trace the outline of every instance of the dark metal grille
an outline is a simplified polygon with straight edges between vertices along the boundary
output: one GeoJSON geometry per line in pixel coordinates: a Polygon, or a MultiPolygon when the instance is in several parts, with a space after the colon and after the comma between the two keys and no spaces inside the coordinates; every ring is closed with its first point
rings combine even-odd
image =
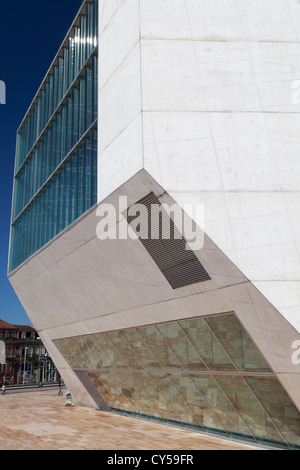
{"type": "Polygon", "coordinates": [[[145,248],[169,283],[173,289],[175,289],[211,279],[193,251],[189,248],[186,241],[179,232],[174,223],[155,195],[152,193],[147,196],[128,209],[127,216],[127,220],[145,248]],[[145,206],[145,210],[138,211],[137,205],[145,206]],[[139,223],[136,225],[137,219],[139,223]]]}

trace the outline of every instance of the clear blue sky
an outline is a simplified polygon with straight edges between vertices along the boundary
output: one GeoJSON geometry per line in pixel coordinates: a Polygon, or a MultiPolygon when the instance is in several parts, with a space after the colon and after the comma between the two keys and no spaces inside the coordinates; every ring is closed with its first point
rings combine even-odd
{"type": "Polygon", "coordinates": [[[0,11],[0,79],[6,83],[7,93],[7,105],[0,105],[0,188],[1,194],[0,205],[0,319],[13,324],[27,324],[31,323],[7,279],[7,266],[10,220],[16,133],[18,127],[51,63],[67,32],[83,0],[53,0],[49,1],[39,0],[1,0],[0,11]]]}

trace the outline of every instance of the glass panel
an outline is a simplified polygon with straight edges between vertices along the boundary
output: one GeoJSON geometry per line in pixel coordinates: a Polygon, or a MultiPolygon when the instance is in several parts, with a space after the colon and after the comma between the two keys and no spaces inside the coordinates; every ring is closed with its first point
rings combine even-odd
{"type": "Polygon", "coordinates": [[[150,349],[157,359],[163,369],[174,369],[178,370],[183,369],[182,368],[179,362],[171,349],[167,344],[160,333],[158,329],[153,325],[138,328],[138,330],[144,339],[150,349]]]}
{"type": "Polygon", "coordinates": [[[85,357],[82,353],[81,346],[83,341],[78,336],[74,338],[67,338],[63,340],[56,340],[55,343],[56,346],[70,366],[71,368],[76,369],[81,369],[85,362],[85,357]]]}
{"type": "Polygon", "coordinates": [[[130,344],[132,349],[136,355],[138,357],[143,368],[151,370],[156,369],[162,369],[154,356],[144,341],[143,337],[140,334],[137,329],[133,328],[131,329],[123,330],[122,333],[127,342],[130,344]]]}
{"type": "Polygon", "coordinates": [[[232,377],[224,377],[218,376],[216,378],[235,408],[242,417],[258,441],[265,445],[266,441],[279,443],[283,441],[282,437],[275,427],[271,420],[243,378],[238,376],[232,377]]]}
{"type": "Polygon", "coordinates": [[[128,391],[128,397],[130,398],[130,402],[132,410],[136,413],[147,415],[151,415],[151,411],[153,407],[153,405],[149,397],[133,373],[129,371],[119,371],[119,375],[120,374],[123,380],[124,386],[128,391]]]}
{"type": "Polygon", "coordinates": [[[200,355],[207,367],[211,370],[220,371],[218,370],[227,371],[235,371],[236,369],[229,357],[203,318],[180,321],[179,323],[200,355]]]}
{"type": "Polygon", "coordinates": [[[77,368],[85,369],[90,369],[91,367],[91,358],[89,348],[90,344],[91,346],[91,341],[89,337],[90,336],[84,336],[75,338],[76,340],[76,346],[77,368]]]}
{"type": "Polygon", "coordinates": [[[100,333],[98,334],[94,334],[93,336],[95,340],[96,347],[100,352],[100,359],[98,368],[103,369],[109,368],[113,368],[113,361],[114,357],[111,351],[111,344],[108,340],[105,333],[100,333]]]}
{"type": "Polygon", "coordinates": [[[221,388],[213,376],[202,376],[190,375],[193,381],[207,402],[214,412],[219,421],[227,431],[229,435],[246,437],[247,439],[252,438],[252,434],[246,425],[221,388]]]}
{"type": "Polygon", "coordinates": [[[84,162],[87,155],[82,152],[84,147],[80,147],[64,164],[43,189],[35,198],[28,208],[18,219],[12,227],[12,247],[10,261],[10,270],[14,269],[48,242],[62,230],[84,213],[86,209],[86,205],[82,203],[81,199],[85,198],[83,191],[83,180],[85,185],[89,184],[90,197],[89,206],[95,204],[97,200],[97,145],[95,149],[94,147],[97,143],[97,134],[95,130],[87,137],[87,141],[91,147],[91,151],[89,155],[91,170],[91,177],[88,181],[85,177],[85,166],[84,162]],[[39,214],[39,222],[38,229],[31,230],[33,226],[30,217],[35,212],[39,214]],[[25,234],[23,237],[17,238],[21,231],[25,234]],[[72,209],[70,212],[70,203],[72,209]]]}
{"type": "Polygon", "coordinates": [[[226,315],[219,315],[206,317],[207,322],[229,355],[240,371],[272,372],[270,368],[245,330],[234,314],[230,314],[226,315]]]}
{"type": "MultiPolygon", "coordinates": [[[[164,421],[167,414],[166,407],[166,398],[159,394],[158,389],[148,373],[136,372],[135,370],[134,375],[138,384],[139,384],[136,391],[139,395],[140,400],[143,404],[145,410],[150,417],[158,418],[164,421]]],[[[172,411],[170,416],[173,416],[172,411]]]]}
{"type": "Polygon", "coordinates": [[[94,334],[95,338],[99,341],[101,347],[106,355],[107,359],[107,363],[106,367],[118,368],[122,368],[126,369],[128,367],[127,366],[122,356],[113,345],[110,340],[106,333],[103,333],[99,334],[94,334]]]}
{"type": "Polygon", "coordinates": [[[114,404],[113,398],[109,393],[106,387],[104,382],[101,378],[101,374],[105,374],[103,372],[100,374],[101,373],[91,372],[88,371],[86,372],[91,381],[98,391],[109,407],[113,407],[113,402],[114,404]]]}
{"type": "MultiPolygon", "coordinates": [[[[101,369],[107,367],[108,359],[105,352],[101,346],[100,341],[93,335],[84,336],[85,342],[86,355],[88,358],[86,369],[101,369]]],[[[83,368],[82,364],[80,368],[83,368]]]]}
{"type": "Polygon", "coordinates": [[[297,409],[279,382],[277,378],[273,377],[268,378],[262,377],[245,377],[245,379],[280,432],[292,448],[300,450],[300,415],[297,409]]]}
{"type": "Polygon", "coordinates": [[[107,403],[110,407],[126,411],[135,412],[134,408],[131,405],[131,397],[132,393],[130,389],[125,386],[122,378],[120,374],[116,371],[104,371],[97,374],[101,384],[107,392],[103,397],[107,403]]]}
{"type": "Polygon", "coordinates": [[[146,373],[139,372],[136,376],[145,387],[154,405],[153,416],[160,417],[174,422],[179,421],[178,417],[169,402],[168,398],[158,386],[152,374],[145,372],[146,373]]]}
{"type": "Polygon", "coordinates": [[[120,331],[111,332],[107,333],[108,336],[112,343],[118,351],[127,365],[133,369],[141,369],[143,368],[142,364],[120,331]]]}
{"type": "Polygon", "coordinates": [[[204,428],[207,430],[212,430],[220,432],[225,434],[225,430],[222,424],[212,409],[207,401],[200,392],[199,389],[192,380],[192,376],[189,376],[181,374],[172,374],[172,380],[173,384],[177,387],[191,411],[193,416],[193,422],[199,426],[204,428]]]}
{"type": "Polygon", "coordinates": [[[166,342],[170,347],[185,370],[207,370],[207,369],[198,353],[182,329],[177,322],[170,322],[172,323],[158,324],[157,327],[164,338],[166,342]]]}
{"type": "Polygon", "coordinates": [[[85,15],[81,16],[79,27],[75,25],[70,34],[69,44],[61,49],[61,57],[57,57],[57,64],[53,65],[35,102],[32,106],[19,132],[20,139],[17,148],[17,169],[18,169],[30,151],[41,132],[45,127],[59,103],[62,97],[70,87],[73,81],[78,74],[88,58],[87,51],[84,54],[84,48],[88,47],[88,54],[90,55],[97,44],[98,33],[97,35],[98,26],[97,7],[98,0],[93,0],[92,7],[87,8],[85,15]],[[86,23],[93,24],[93,31],[90,31],[90,37],[86,37],[86,23]],[[93,46],[89,48],[87,44],[93,46]]]}
{"type": "Polygon", "coordinates": [[[176,387],[172,381],[171,377],[173,374],[155,372],[151,372],[151,376],[155,382],[159,390],[164,396],[168,400],[168,405],[174,412],[175,419],[179,422],[187,424],[199,426],[199,422],[193,414],[191,410],[186,403],[183,398],[178,387],[176,387]]]}

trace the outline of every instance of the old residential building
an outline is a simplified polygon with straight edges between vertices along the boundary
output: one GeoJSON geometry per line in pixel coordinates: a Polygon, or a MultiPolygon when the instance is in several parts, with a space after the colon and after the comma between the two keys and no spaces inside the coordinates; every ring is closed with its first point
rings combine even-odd
{"type": "Polygon", "coordinates": [[[33,327],[24,325],[12,325],[0,319],[0,341],[4,342],[6,351],[6,360],[5,364],[0,365],[0,381],[9,384],[36,383],[40,382],[45,383],[57,380],[57,370],[51,358],[36,331],[33,327]]]}

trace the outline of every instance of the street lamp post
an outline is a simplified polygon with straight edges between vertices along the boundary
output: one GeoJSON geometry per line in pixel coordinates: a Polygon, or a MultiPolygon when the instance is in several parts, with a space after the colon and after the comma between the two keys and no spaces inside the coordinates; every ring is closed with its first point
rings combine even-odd
{"type": "Polygon", "coordinates": [[[26,357],[26,350],[28,350],[28,347],[25,347],[24,356],[24,363],[23,378],[23,386],[25,383],[25,373],[26,357]]]}

